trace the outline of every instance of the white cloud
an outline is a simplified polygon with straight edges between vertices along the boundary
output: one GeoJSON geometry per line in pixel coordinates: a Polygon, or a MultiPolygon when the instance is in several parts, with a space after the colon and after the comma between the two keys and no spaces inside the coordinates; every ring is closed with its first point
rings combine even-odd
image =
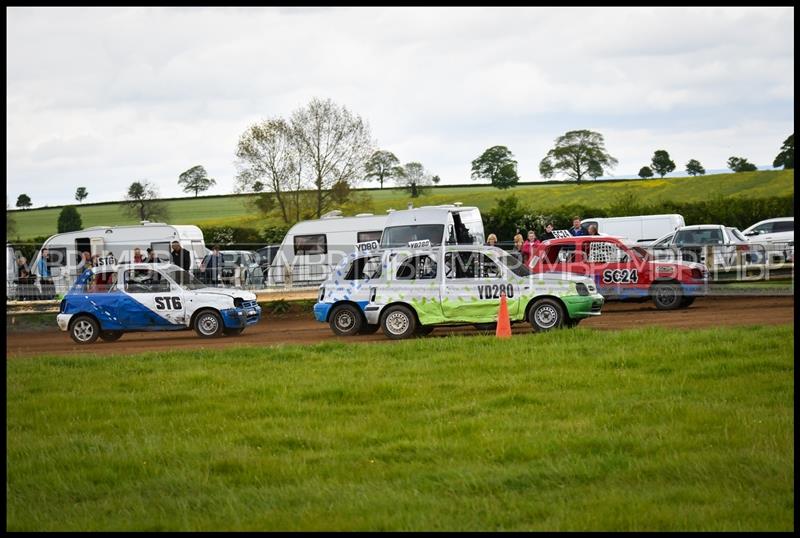
{"type": "Polygon", "coordinates": [[[634,173],[661,146],[677,156],[690,153],[708,168],[721,168],[729,155],[738,153],[759,164],[769,164],[793,126],[793,13],[790,8],[596,8],[499,8],[183,9],[128,8],[98,9],[12,8],[7,11],[7,186],[9,197],[26,191],[37,204],[69,202],[78,184],[88,187],[94,200],[120,198],[129,183],[145,177],[159,184],[163,195],[181,195],[176,176],[194,164],[203,164],[219,182],[213,193],[232,190],[235,141],[248,124],[272,116],[286,116],[314,96],[329,97],[366,118],[380,147],[394,151],[404,163],[416,159],[447,182],[469,182],[469,163],[490,145],[507,144],[518,157],[523,178],[538,178],[538,164],[556,137],[571,128],[593,128],[605,133],[609,150],[620,159],[617,174],[634,173]]]}

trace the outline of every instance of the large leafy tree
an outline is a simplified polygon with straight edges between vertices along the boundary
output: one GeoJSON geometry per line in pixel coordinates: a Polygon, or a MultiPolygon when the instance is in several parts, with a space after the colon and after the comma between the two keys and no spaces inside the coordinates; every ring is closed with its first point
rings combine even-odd
{"type": "Polygon", "coordinates": [[[403,167],[403,174],[398,176],[396,182],[407,189],[413,199],[422,194],[424,186],[428,186],[432,184],[432,178],[421,163],[417,162],[408,162],[403,167]]]}
{"type": "Polygon", "coordinates": [[[304,162],[291,126],[284,119],[274,118],[250,126],[241,136],[238,143],[235,162],[237,169],[236,190],[240,192],[249,191],[256,192],[267,191],[256,198],[256,208],[262,212],[269,212],[276,203],[284,222],[288,223],[299,220],[301,211],[301,191],[311,185],[304,177],[304,162]]]}
{"type": "Polygon", "coordinates": [[[794,135],[792,134],[784,141],[780,152],[774,160],[773,165],[774,168],[782,167],[785,169],[794,169],[794,135]]]}
{"type": "Polygon", "coordinates": [[[383,150],[376,150],[370,157],[365,166],[365,178],[369,180],[375,180],[379,181],[381,190],[385,181],[402,175],[403,170],[398,159],[392,152],[383,150]]]}
{"type": "Polygon", "coordinates": [[[198,196],[199,192],[204,192],[216,184],[216,180],[207,176],[207,172],[203,166],[197,165],[181,173],[178,180],[178,184],[183,186],[183,191],[189,193],[194,192],[196,197],[198,196]]]}
{"type": "Polygon", "coordinates": [[[129,215],[142,221],[146,220],[167,219],[168,215],[167,207],[162,201],[158,199],[158,192],[156,187],[146,180],[131,183],[128,189],[123,202],[123,208],[129,215]]]}
{"type": "Polygon", "coordinates": [[[74,206],[65,206],[60,212],[57,225],[58,233],[62,233],[74,231],[78,231],[82,229],[82,220],[78,211],[74,206]]]}
{"type": "Polygon", "coordinates": [[[652,170],[663,178],[666,174],[675,170],[676,166],[675,162],[670,157],[669,153],[665,150],[656,150],[651,160],[651,166],[652,170]]]}
{"type": "Polygon", "coordinates": [[[85,187],[78,187],[75,194],[75,198],[78,202],[82,203],[83,200],[87,198],[89,193],[85,187]]]}
{"type": "Polygon", "coordinates": [[[745,158],[732,156],[727,160],[727,165],[732,171],[737,172],[757,171],[757,166],[751,163],[745,158]]]}
{"type": "Polygon", "coordinates": [[[308,178],[316,191],[316,215],[318,219],[330,205],[335,202],[332,198],[332,189],[334,185],[344,182],[353,187],[362,176],[364,168],[374,146],[367,123],[359,116],[352,113],[344,106],[339,106],[329,99],[324,100],[313,98],[307,106],[295,111],[292,115],[290,123],[294,140],[305,166],[303,172],[308,178]]]}
{"type": "Polygon", "coordinates": [[[520,181],[517,172],[517,161],[513,159],[513,153],[505,146],[494,146],[485,150],[483,154],[472,162],[471,176],[473,180],[479,179],[490,180],[493,186],[500,189],[506,189],[515,185],[520,181]]]}
{"type": "Polygon", "coordinates": [[[640,170],[638,174],[642,179],[645,179],[653,177],[653,172],[651,168],[647,166],[643,166],[640,170]]]}
{"type": "Polygon", "coordinates": [[[695,160],[696,159],[691,159],[686,165],[686,173],[692,176],[703,175],[707,172],[706,171],[699,161],[695,160]]]}
{"type": "Polygon", "coordinates": [[[32,206],[32,202],[30,197],[26,194],[19,194],[16,204],[16,207],[26,209],[32,206]]]}
{"type": "Polygon", "coordinates": [[[600,171],[595,177],[601,176],[604,170],[609,170],[617,165],[617,160],[606,151],[602,134],[588,130],[578,130],[567,132],[555,140],[555,147],[549,151],[545,158],[541,161],[539,169],[542,176],[546,178],[552,177],[557,173],[562,173],[579,183],[584,178],[600,171]]]}

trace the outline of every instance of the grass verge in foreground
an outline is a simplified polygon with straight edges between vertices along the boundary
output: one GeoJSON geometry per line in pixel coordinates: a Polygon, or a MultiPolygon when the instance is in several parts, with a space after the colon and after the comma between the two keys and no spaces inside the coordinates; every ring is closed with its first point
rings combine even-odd
{"type": "Polygon", "coordinates": [[[7,362],[7,530],[48,530],[431,529],[442,530],[791,530],[793,526],[793,328],[781,326],[678,331],[655,328],[617,332],[575,329],[498,341],[492,337],[455,337],[369,345],[329,343],[314,346],[148,354],[138,356],[22,359],[7,362]]]}

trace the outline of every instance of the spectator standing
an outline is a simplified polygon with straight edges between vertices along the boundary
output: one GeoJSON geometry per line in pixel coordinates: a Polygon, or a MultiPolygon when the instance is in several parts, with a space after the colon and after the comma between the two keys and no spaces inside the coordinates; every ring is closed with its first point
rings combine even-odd
{"type": "Polygon", "coordinates": [[[79,273],[81,273],[87,269],[91,269],[93,267],[93,263],[91,254],[87,251],[82,251],[78,266],[79,273]]]}
{"type": "Polygon", "coordinates": [[[138,247],[134,249],[133,256],[133,262],[136,263],[141,263],[145,261],[145,257],[142,254],[140,248],[138,248],[138,247]]]}
{"type": "Polygon", "coordinates": [[[540,240],[543,241],[556,238],[553,232],[554,227],[552,223],[547,223],[546,227],[545,228],[545,232],[541,235],[540,240]]]}
{"type": "Polygon", "coordinates": [[[222,269],[224,262],[224,258],[219,249],[219,245],[216,244],[212,246],[212,252],[204,260],[201,269],[206,276],[207,282],[215,286],[219,286],[220,282],[222,269]]]}
{"type": "Polygon", "coordinates": [[[497,236],[493,233],[491,233],[487,238],[486,245],[489,246],[497,246],[497,236]]]}
{"type": "Polygon", "coordinates": [[[598,233],[597,226],[593,224],[589,225],[587,231],[587,235],[591,236],[595,236],[599,235],[598,233]]]}
{"type": "Polygon", "coordinates": [[[532,258],[533,252],[540,242],[536,237],[534,230],[528,230],[528,238],[523,244],[522,248],[523,264],[527,266],[532,258]]]}
{"type": "Polygon", "coordinates": [[[173,241],[171,244],[172,251],[171,254],[171,262],[176,265],[189,272],[191,265],[190,255],[187,250],[183,249],[178,241],[173,241]]]}
{"type": "Polygon", "coordinates": [[[523,236],[518,233],[513,237],[514,245],[513,249],[510,254],[515,258],[522,264],[523,258],[522,250],[524,242],[523,236]]]}
{"type": "Polygon", "coordinates": [[[581,226],[581,220],[579,216],[573,216],[573,227],[569,230],[572,236],[583,236],[587,235],[585,230],[581,226]]]}
{"type": "Polygon", "coordinates": [[[41,299],[50,299],[55,297],[55,287],[50,272],[50,262],[48,249],[44,248],[41,251],[39,261],[37,265],[37,271],[39,275],[41,292],[41,299]]]}

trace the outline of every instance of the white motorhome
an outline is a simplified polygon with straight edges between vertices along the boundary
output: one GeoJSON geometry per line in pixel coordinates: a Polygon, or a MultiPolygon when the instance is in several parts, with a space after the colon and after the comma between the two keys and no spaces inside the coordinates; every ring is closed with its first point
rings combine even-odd
{"type": "Polygon", "coordinates": [[[599,234],[615,236],[631,242],[640,243],[649,243],[668,233],[672,232],[685,225],[683,217],[678,214],[662,214],[660,215],[647,215],[605,218],[587,218],[582,221],[581,226],[585,231],[591,225],[595,225],[599,234]]]}
{"type": "MultiPolygon", "coordinates": [[[[191,269],[198,269],[201,262],[207,251],[202,232],[196,225],[173,225],[143,221],[138,225],[114,226],[97,226],[78,231],[56,234],[47,239],[41,247],[48,249],[50,271],[58,294],[66,292],[84,268],[81,252],[89,252],[92,257],[97,256],[98,265],[132,262],[134,248],[139,248],[144,256],[147,248],[151,248],[161,261],[169,261],[171,241],[177,241],[190,253],[191,269]]],[[[41,249],[36,255],[31,265],[34,274],[38,273],[38,262],[41,256],[41,249]]]]}
{"type": "Polygon", "coordinates": [[[315,285],[327,279],[332,271],[344,257],[354,252],[357,244],[380,240],[388,215],[375,215],[367,212],[350,217],[344,217],[339,210],[327,213],[318,219],[299,222],[290,228],[271,262],[268,277],[268,285],[287,285],[291,284],[308,285],[315,285]]]}
{"type": "Polygon", "coordinates": [[[482,218],[478,207],[462,206],[457,203],[445,205],[427,206],[392,212],[388,217],[380,244],[382,248],[405,247],[414,242],[429,241],[431,246],[461,244],[483,244],[485,239],[482,218]]]}

